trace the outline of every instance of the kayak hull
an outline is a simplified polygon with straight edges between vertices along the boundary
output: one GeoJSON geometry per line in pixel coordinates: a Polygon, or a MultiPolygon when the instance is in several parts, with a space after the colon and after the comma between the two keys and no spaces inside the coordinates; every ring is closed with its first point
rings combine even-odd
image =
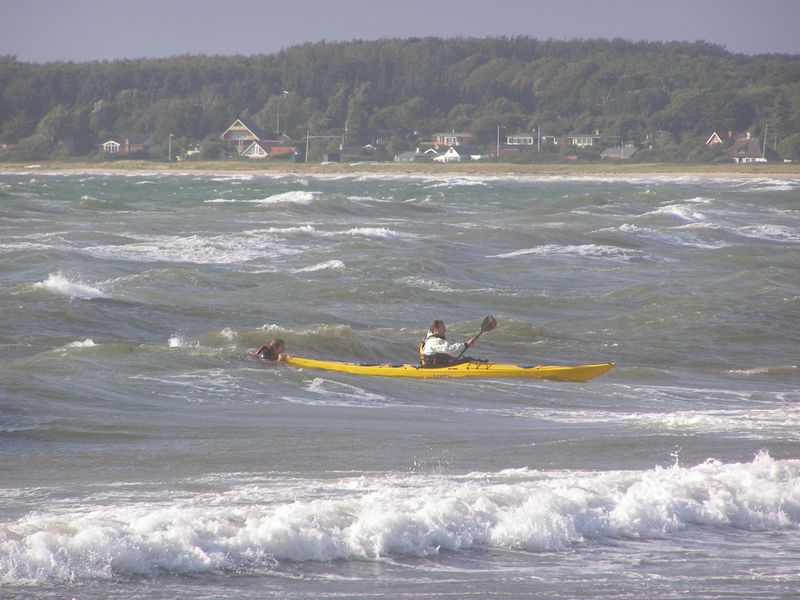
{"type": "Polygon", "coordinates": [[[362,364],[295,357],[287,358],[283,360],[293,366],[303,368],[313,368],[359,375],[425,379],[444,378],[537,378],[557,381],[586,382],[614,368],[614,363],[589,364],[568,366],[549,365],[525,366],[478,361],[470,361],[446,367],[426,368],[408,364],[393,365],[385,364],[362,364]]]}

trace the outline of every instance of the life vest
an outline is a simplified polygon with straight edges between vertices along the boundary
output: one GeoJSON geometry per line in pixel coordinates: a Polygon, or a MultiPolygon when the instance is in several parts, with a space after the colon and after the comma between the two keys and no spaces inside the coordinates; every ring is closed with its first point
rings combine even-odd
{"type": "Polygon", "coordinates": [[[441,353],[425,354],[424,351],[426,341],[431,337],[435,337],[444,340],[445,338],[441,336],[429,333],[419,346],[420,362],[421,367],[429,368],[442,367],[451,365],[455,360],[452,356],[446,353],[441,353]]]}

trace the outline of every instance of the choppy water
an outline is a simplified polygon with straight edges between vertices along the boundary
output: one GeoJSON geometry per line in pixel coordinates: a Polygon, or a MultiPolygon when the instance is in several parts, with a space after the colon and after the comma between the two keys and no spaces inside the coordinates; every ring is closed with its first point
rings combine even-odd
{"type": "Polygon", "coordinates": [[[800,179],[667,178],[452,178],[148,175],[118,176],[25,174],[0,175],[0,589],[3,598],[431,598],[796,598],[800,586],[800,179]],[[363,361],[412,362],[425,328],[434,317],[448,321],[451,340],[474,335],[489,312],[498,318],[499,328],[483,336],[471,354],[521,364],[615,361],[618,369],[585,385],[538,381],[408,381],[299,370],[250,360],[246,352],[279,335],[296,355],[363,361]]]}

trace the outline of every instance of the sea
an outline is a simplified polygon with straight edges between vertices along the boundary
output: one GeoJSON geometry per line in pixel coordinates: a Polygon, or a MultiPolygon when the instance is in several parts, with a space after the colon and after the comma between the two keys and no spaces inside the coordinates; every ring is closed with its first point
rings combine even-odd
{"type": "Polygon", "coordinates": [[[44,167],[0,174],[0,593],[2,599],[480,599],[683,598],[794,599],[800,594],[800,178],[789,176],[506,176],[353,174],[51,173],[44,167]],[[295,356],[369,363],[416,363],[420,341],[434,318],[446,321],[450,342],[473,337],[487,314],[499,323],[469,350],[472,357],[524,365],[614,362],[617,368],[585,384],[530,379],[416,380],[360,376],[255,360],[248,352],[278,337],[295,356]]]}

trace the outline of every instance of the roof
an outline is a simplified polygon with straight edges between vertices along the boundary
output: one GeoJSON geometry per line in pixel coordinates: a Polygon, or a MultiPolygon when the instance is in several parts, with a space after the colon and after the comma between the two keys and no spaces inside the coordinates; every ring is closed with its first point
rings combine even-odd
{"type": "Polygon", "coordinates": [[[103,142],[97,142],[101,145],[112,143],[120,145],[126,144],[130,146],[153,146],[152,138],[136,137],[116,137],[107,140],[103,142]]]}
{"type": "Polygon", "coordinates": [[[736,158],[762,158],[763,148],[759,139],[755,138],[742,137],[734,141],[734,143],[729,152],[729,156],[736,158]]]}
{"type": "Polygon", "coordinates": [[[266,154],[270,155],[290,153],[296,151],[296,146],[293,144],[286,144],[282,142],[274,140],[256,140],[251,142],[243,152],[243,154],[248,152],[254,145],[262,149],[266,154]]]}
{"type": "Polygon", "coordinates": [[[639,149],[633,144],[626,144],[622,146],[615,146],[608,148],[601,153],[601,158],[616,159],[627,159],[632,157],[639,149]]]}
{"type": "Polygon", "coordinates": [[[455,152],[460,155],[484,155],[484,150],[475,146],[461,145],[456,146],[450,146],[449,151],[451,150],[455,152]]]}
{"type": "Polygon", "coordinates": [[[263,131],[254,123],[248,119],[242,118],[238,118],[222,133],[221,137],[223,137],[232,129],[238,125],[247,129],[255,138],[259,140],[266,137],[263,131]]]}

